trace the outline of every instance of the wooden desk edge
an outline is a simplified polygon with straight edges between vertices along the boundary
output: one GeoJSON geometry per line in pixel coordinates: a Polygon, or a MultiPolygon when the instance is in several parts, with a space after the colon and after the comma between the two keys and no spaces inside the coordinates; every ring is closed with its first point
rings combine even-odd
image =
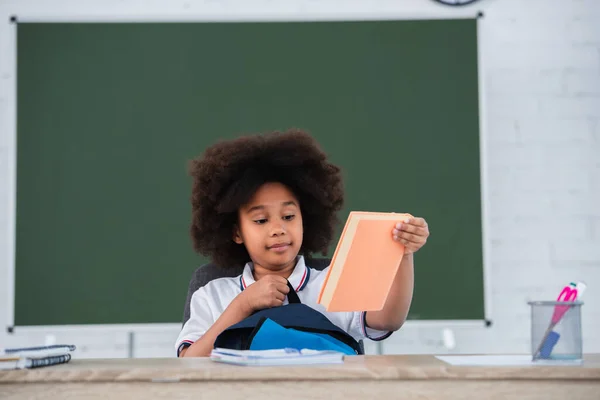
{"type": "Polygon", "coordinates": [[[439,360],[433,356],[358,356],[347,360],[344,364],[307,366],[265,367],[250,367],[219,364],[206,359],[159,359],[73,360],[67,364],[36,369],[0,371],[0,384],[17,383],[84,382],[156,382],[291,381],[345,381],[349,380],[364,381],[417,380],[453,380],[466,381],[479,380],[546,381],[550,380],[593,381],[600,381],[600,355],[593,355],[589,363],[579,366],[531,366],[489,367],[453,366],[439,360]]]}

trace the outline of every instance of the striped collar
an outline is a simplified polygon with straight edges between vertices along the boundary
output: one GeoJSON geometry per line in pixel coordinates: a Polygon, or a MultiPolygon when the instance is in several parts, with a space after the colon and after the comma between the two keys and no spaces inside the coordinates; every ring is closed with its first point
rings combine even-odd
{"type": "MultiPolygon", "coordinates": [[[[296,292],[301,291],[305,288],[310,279],[310,269],[305,264],[303,256],[298,256],[296,265],[288,280],[294,288],[296,292]]],[[[240,288],[242,291],[248,286],[255,282],[253,275],[253,263],[251,262],[245,264],[244,270],[239,279],[240,281],[240,288]]]]}

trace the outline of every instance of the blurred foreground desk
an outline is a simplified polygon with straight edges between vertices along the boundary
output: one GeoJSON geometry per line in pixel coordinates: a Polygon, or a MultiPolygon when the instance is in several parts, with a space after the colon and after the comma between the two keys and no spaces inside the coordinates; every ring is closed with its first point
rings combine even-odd
{"type": "Polygon", "coordinates": [[[458,367],[449,365],[432,356],[357,356],[348,358],[344,364],[333,365],[277,367],[241,367],[214,363],[207,359],[141,359],[73,360],[68,364],[23,371],[0,371],[0,399],[32,399],[142,398],[245,399],[267,399],[273,396],[286,396],[290,398],[361,399],[374,398],[435,399],[480,398],[493,399],[600,399],[600,354],[586,356],[583,366],[458,367]]]}

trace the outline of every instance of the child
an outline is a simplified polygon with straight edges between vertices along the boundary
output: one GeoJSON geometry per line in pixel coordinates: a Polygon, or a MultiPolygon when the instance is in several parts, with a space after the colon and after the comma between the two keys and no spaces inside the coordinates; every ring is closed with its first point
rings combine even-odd
{"type": "Polygon", "coordinates": [[[216,279],[197,290],[190,300],[190,318],[184,325],[176,342],[177,356],[209,356],[217,336],[229,327],[243,320],[256,311],[287,304],[288,280],[298,294],[300,301],[325,315],[328,319],[357,340],[363,339],[382,340],[401,327],[407,316],[413,293],[413,253],[424,245],[429,235],[428,225],[421,217],[399,222],[390,235],[405,246],[405,254],[383,309],[379,311],[359,312],[328,312],[316,302],[328,270],[318,271],[305,264],[305,257],[317,252],[325,255],[333,236],[336,216],[343,203],[343,189],[340,169],[327,161],[326,156],[312,137],[302,131],[292,130],[283,133],[276,132],[266,135],[248,136],[218,143],[207,149],[202,158],[193,161],[191,167],[193,181],[191,234],[195,250],[208,256],[221,268],[242,268],[238,277],[216,279]]]}

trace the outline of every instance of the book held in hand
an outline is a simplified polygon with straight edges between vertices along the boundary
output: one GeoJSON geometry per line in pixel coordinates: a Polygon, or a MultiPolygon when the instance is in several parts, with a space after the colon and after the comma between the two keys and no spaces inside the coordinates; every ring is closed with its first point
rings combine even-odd
{"type": "Polygon", "coordinates": [[[304,350],[290,349],[256,350],[238,350],[219,348],[214,348],[211,353],[210,358],[212,361],[230,364],[246,366],[269,366],[292,365],[336,364],[343,363],[344,357],[343,353],[335,351],[322,351],[303,349],[304,350]]]}
{"type": "Polygon", "coordinates": [[[354,211],[349,214],[339,241],[336,248],[324,283],[319,296],[318,303],[324,305],[327,311],[334,312],[373,311],[382,310],[401,261],[404,255],[404,245],[392,239],[392,231],[397,223],[407,220],[412,215],[400,213],[365,212],[354,211]]]}

